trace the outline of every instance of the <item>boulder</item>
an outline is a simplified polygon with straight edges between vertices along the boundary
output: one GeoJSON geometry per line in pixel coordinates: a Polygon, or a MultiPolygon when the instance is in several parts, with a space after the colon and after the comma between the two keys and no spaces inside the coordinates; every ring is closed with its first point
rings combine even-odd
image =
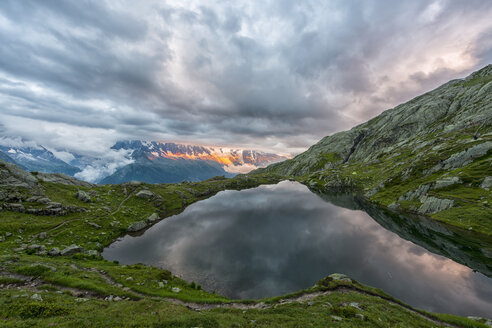
{"type": "Polygon", "coordinates": [[[424,214],[431,214],[439,212],[450,208],[454,205],[454,201],[453,200],[445,199],[441,199],[434,197],[422,196],[420,200],[422,204],[418,210],[419,213],[424,214]]]}
{"type": "Polygon", "coordinates": [[[139,221],[134,223],[133,223],[128,227],[127,231],[130,232],[135,232],[146,228],[149,225],[144,221],[139,221]]]}
{"type": "Polygon", "coordinates": [[[404,201],[411,200],[422,197],[424,195],[429,191],[430,187],[429,183],[424,185],[420,185],[416,190],[407,192],[407,193],[399,197],[398,201],[404,201]]]}
{"type": "Polygon", "coordinates": [[[328,276],[328,277],[334,280],[335,281],[352,282],[351,277],[350,279],[347,275],[338,273],[334,273],[328,276]]]}
{"type": "Polygon", "coordinates": [[[82,253],[84,250],[81,246],[74,244],[73,244],[63,249],[65,250],[62,250],[60,255],[65,256],[74,254],[78,253],[82,253]]]}
{"type": "Polygon", "coordinates": [[[485,178],[480,186],[482,188],[487,189],[492,187],[492,176],[489,176],[485,177],[485,178]]]}
{"type": "Polygon", "coordinates": [[[154,196],[154,195],[155,194],[148,190],[140,190],[136,195],[136,197],[144,199],[148,199],[154,196]]]}
{"type": "Polygon", "coordinates": [[[160,218],[158,214],[156,213],[154,213],[150,215],[146,220],[147,223],[153,223],[159,220],[160,218]]]}
{"type": "Polygon", "coordinates": [[[88,203],[92,202],[92,200],[90,196],[85,192],[79,189],[75,195],[75,199],[76,198],[84,202],[88,203]]]}
{"type": "Polygon", "coordinates": [[[48,255],[53,256],[57,256],[61,255],[61,252],[59,248],[57,247],[52,248],[49,252],[48,250],[48,255]]]}
{"type": "Polygon", "coordinates": [[[452,185],[460,183],[462,183],[462,182],[458,177],[452,176],[454,177],[446,177],[436,180],[435,184],[433,188],[434,189],[443,188],[452,185]]]}

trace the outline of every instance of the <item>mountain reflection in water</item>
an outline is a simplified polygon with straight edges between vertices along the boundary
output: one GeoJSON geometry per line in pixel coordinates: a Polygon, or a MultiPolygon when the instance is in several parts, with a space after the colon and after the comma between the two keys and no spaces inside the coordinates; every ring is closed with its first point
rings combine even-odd
{"type": "Polygon", "coordinates": [[[415,307],[431,311],[468,315],[490,316],[492,305],[492,279],[437,253],[451,257],[490,276],[492,261],[481,252],[479,244],[465,247],[452,243],[462,237],[433,221],[425,222],[415,218],[406,218],[383,212],[351,196],[337,195],[322,195],[326,202],[300,183],[286,182],[240,191],[224,191],[208,199],[191,205],[181,214],[165,219],[137,237],[127,235],[106,248],[102,256],[109,260],[118,260],[121,264],[143,263],[157,266],[170,270],[188,281],[194,281],[210,291],[214,290],[233,299],[248,299],[275,296],[307,288],[331,273],[344,273],[362,283],[382,289],[391,295],[415,307]]]}

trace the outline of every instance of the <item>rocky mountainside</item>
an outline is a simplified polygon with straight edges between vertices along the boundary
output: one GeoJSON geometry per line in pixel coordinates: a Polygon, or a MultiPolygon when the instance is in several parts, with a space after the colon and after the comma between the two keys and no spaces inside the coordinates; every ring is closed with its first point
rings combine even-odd
{"type": "Polygon", "coordinates": [[[63,161],[58,158],[49,150],[42,146],[38,146],[34,147],[30,146],[20,147],[13,146],[6,144],[0,144],[0,159],[5,161],[14,163],[30,171],[36,171],[48,173],[56,172],[71,175],[73,175],[80,171],[80,169],[63,161]]]}
{"type": "Polygon", "coordinates": [[[492,64],[463,79],[453,80],[432,91],[384,112],[375,118],[352,129],[326,137],[303,153],[294,158],[258,171],[275,173],[301,180],[312,188],[321,191],[345,190],[356,191],[372,201],[398,211],[414,212],[469,229],[473,229],[492,234],[492,64]]]}
{"type": "Polygon", "coordinates": [[[118,169],[111,175],[98,182],[104,184],[115,184],[133,181],[137,181],[151,183],[175,183],[185,181],[202,181],[215,176],[224,176],[228,177],[233,176],[224,170],[221,165],[215,162],[202,160],[194,160],[159,158],[152,160],[140,156],[134,163],[126,165],[118,169]]]}

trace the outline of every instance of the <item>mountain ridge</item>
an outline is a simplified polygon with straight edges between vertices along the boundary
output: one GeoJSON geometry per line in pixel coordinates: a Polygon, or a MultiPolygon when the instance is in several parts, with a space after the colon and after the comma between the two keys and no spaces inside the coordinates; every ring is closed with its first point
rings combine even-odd
{"type": "Polygon", "coordinates": [[[274,173],[299,180],[316,190],[356,192],[377,203],[395,210],[407,211],[429,216],[464,228],[477,230],[492,234],[492,224],[491,196],[492,176],[492,64],[487,66],[463,79],[452,80],[433,90],[386,111],[374,118],[351,129],[325,137],[306,151],[289,160],[257,170],[251,173],[274,173]]]}

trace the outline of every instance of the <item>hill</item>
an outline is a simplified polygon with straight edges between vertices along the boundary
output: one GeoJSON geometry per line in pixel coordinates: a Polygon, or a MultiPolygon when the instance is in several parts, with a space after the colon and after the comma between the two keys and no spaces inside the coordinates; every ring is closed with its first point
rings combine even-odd
{"type": "Polygon", "coordinates": [[[449,223],[463,228],[492,234],[492,121],[492,65],[488,65],[464,79],[451,81],[434,90],[387,111],[365,123],[343,132],[326,137],[295,158],[255,171],[259,173],[273,173],[301,181],[317,191],[349,191],[362,195],[371,201],[397,211],[411,212],[449,223]]]}

